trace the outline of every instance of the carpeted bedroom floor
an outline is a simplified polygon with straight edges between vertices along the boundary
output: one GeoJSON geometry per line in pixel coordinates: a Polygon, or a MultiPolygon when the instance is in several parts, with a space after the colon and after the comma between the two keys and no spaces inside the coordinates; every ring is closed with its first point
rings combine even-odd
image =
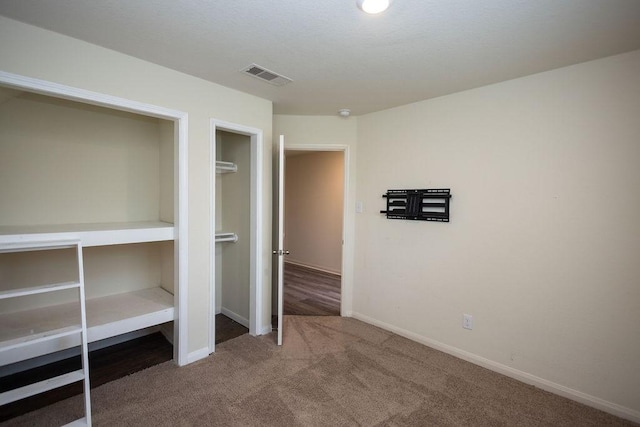
{"type": "MultiPolygon", "coordinates": [[[[203,360],[181,368],[167,362],[99,387],[92,391],[93,423],[97,426],[345,426],[630,426],[634,424],[597,410],[524,384],[354,319],[336,317],[285,316],[285,346],[278,348],[273,342],[273,336],[253,337],[245,335],[218,345],[215,354],[203,360]]],[[[77,396],[1,424],[8,426],[60,425],[82,416],[81,396],[77,396]]]]}

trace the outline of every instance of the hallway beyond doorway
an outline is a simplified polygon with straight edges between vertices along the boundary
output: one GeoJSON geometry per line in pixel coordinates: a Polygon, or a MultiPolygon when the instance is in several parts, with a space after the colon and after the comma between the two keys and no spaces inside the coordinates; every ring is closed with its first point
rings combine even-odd
{"type": "Polygon", "coordinates": [[[284,315],[291,315],[337,316],[340,316],[341,290],[341,275],[321,271],[285,262],[284,275],[284,315]]]}

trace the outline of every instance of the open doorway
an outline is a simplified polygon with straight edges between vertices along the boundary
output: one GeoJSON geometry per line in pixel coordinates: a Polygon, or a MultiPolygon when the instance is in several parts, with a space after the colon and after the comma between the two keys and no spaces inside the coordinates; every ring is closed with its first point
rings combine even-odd
{"type": "Polygon", "coordinates": [[[285,259],[284,274],[283,311],[284,315],[327,315],[340,316],[341,310],[343,223],[344,225],[345,151],[317,151],[286,149],[285,188],[284,206],[285,216],[284,232],[285,246],[290,253],[285,259]]]}

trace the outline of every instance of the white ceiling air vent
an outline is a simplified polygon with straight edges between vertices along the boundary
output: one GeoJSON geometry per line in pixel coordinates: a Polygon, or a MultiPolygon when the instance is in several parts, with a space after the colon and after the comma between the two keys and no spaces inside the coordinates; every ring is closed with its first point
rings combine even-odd
{"type": "Polygon", "coordinates": [[[276,73],[261,66],[255,64],[251,64],[240,71],[244,73],[250,75],[273,85],[282,86],[288,83],[292,82],[292,79],[276,73]]]}

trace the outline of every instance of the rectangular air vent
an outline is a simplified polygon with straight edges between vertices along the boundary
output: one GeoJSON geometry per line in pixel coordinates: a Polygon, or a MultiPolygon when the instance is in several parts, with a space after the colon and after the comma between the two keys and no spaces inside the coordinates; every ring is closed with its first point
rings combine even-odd
{"type": "Polygon", "coordinates": [[[292,79],[276,73],[261,66],[254,64],[252,64],[240,70],[240,71],[264,81],[273,85],[280,86],[284,85],[288,83],[292,82],[292,79]]]}

